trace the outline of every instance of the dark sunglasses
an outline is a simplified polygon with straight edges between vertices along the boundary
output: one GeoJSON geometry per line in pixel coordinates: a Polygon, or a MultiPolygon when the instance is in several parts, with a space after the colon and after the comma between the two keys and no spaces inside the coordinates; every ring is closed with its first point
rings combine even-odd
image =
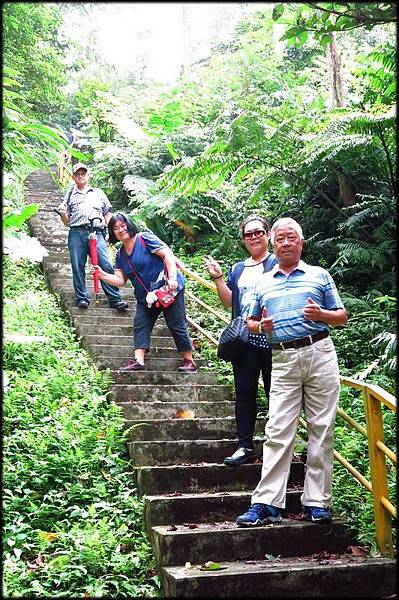
{"type": "Polygon", "coordinates": [[[257,230],[246,232],[243,233],[243,238],[247,240],[252,239],[253,237],[257,239],[263,237],[267,233],[266,231],[262,229],[259,229],[257,230]]]}

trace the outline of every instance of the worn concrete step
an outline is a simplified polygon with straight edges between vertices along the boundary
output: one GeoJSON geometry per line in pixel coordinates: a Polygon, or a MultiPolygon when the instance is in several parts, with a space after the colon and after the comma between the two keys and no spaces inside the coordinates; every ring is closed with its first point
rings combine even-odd
{"type": "MultiPolygon", "coordinates": [[[[118,314],[112,319],[112,323],[107,322],[98,317],[92,317],[89,315],[76,315],[74,323],[75,326],[81,336],[94,336],[97,338],[100,336],[107,336],[112,344],[117,343],[118,340],[126,336],[132,337],[133,331],[133,321],[125,319],[118,314]],[[115,323],[115,318],[118,321],[115,323]]],[[[171,337],[170,331],[167,327],[162,325],[160,318],[159,323],[157,322],[152,331],[152,336],[164,336],[171,337]]]]}
{"type": "MultiPolygon", "coordinates": [[[[75,294],[72,287],[71,288],[65,289],[56,288],[58,294],[62,297],[65,302],[70,302],[75,303],[75,294]]],[[[125,287],[119,289],[121,298],[125,301],[134,300],[133,292],[132,288],[125,287]]],[[[93,279],[91,275],[87,280],[88,289],[90,289],[94,293],[93,279]]],[[[100,284],[100,301],[105,301],[108,305],[108,300],[105,295],[100,284]]]]}
{"type": "MultiPolygon", "coordinates": [[[[89,335],[81,335],[80,338],[83,344],[87,347],[91,347],[94,353],[103,353],[107,347],[109,354],[125,356],[133,346],[133,326],[131,326],[131,331],[126,334],[121,334],[120,336],[112,335],[103,335],[100,333],[89,335]]],[[[168,330],[165,335],[161,336],[156,335],[152,335],[150,339],[151,343],[151,348],[165,348],[174,349],[177,354],[177,351],[173,337],[168,330]]],[[[151,353],[150,351],[147,355],[151,353]]]]}
{"type": "MultiPolygon", "coordinates": [[[[210,439],[231,439],[236,440],[236,422],[234,417],[215,417],[211,416],[206,418],[197,417],[193,414],[192,418],[174,418],[169,420],[152,418],[149,417],[145,420],[129,420],[125,422],[125,426],[129,433],[129,440],[132,442],[141,440],[154,441],[210,439]]],[[[256,434],[263,435],[265,425],[265,418],[257,419],[256,426],[256,434]]]]}
{"type": "Polygon", "coordinates": [[[267,526],[242,528],[229,521],[210,524],[198,523],[196,530],[177,524],[173,529],[169,526],[154,526],[152,530],[154,556],[159,566],[173,566],[185,564],[186,561],[202,564],[209,561],[263,560],[266,554],[285,557],[301,556],[322,551],[335,552],[344,552],[353,540],[353,533],[345,522],[335,519],[329,524],[316,524],[301,520],[283,519],[282,523],[267,526]]]}
{"type": "MultiPolygon", "coordinates": [[[[109,309],[104,309],[104,315],[99,315],[100,309],[97,309],[95,315],[90,308],[86,311],[78,309],[73,312],[73,321],[75,328],[79,331],[80,335],[102,335],[115,336],[116,332],[122,336],[133,335],[133,320],[132,315],[126,314],[127,311],[114,311],[111,323],[106,317],[109,317],[109,309]]],[[[152,336],[164,336],[171,337],[171,333],[169,329],[166,325],[162,317],[159,317],[152,331],[152,336]]],[[[129,307],[131,303],[129,300],[129,307]]]]}
{"type": "MultiPolygon", "coordinates": [[[[221,463],[225,457],[234,453],[237,448],[237,441],[229,439],[188,439],[190,440],[156,441],[137,441],[128,443],[128,452],[132,459],[134,466],[173,465],[204,462],[209,463],[221,463]]],[[[262,453],[262,442],[254,439],[254,451],[257,456],[261,457],[262,453]]]]}
{"type": "MultiPolygon", "coordinates": [[[[217,375],[214,371],[198,371],[195,373],[187,373],[160,371],[156,372],[152,371],[119,371],[115,369],[111,371],[110,375],[115,384],[120,385],[135,385],[139,384],[154,385],[171,385],[175,386],[186,385],[196,386],[197,385],[216,385],[218,380],[217,375]]],[[[134,391],[133,389],[128,391],[134,391]]]]}
{"type": "MultiPolygon", "coordinates": [[[[235,491],[253,491],[260,480],[262,463],[260,462],[234,467],[230,467],[216,462],[212,463],[207,463],[172,466],[150,466],[137,468],[134,473],[139,495],[147,495],[164,494],[172,492],[190,493],[215,492],[222,490],[226,492],[235,491]]],[[[288,486],[290,487],[303,484],[304,464],[295,458],[291,464],[288,486]]]]}
{"type": "MultiPolygon", "coordinates": [[[[127,386],[123,384],[117,384],[110,387],[109,398],[119,404],[122,403],[133,403],[145,401],[149,403],[155,402],[173,404],[179,408],[181,404],[190,404],[200,402],[208,402],[210,412],[211,410],[211,402],[233,402],[233,395],[231,389],[227,386],[220,386],[209,384],[203,384],[195,382],[186,385],[182,384],[158,383],[159,384],[150,383],[140,383],[127,386]]],[[[209,412],[207,416],[217,416],[209,412]]]]}
{"type": "Polygon", "coordinates": [[[358,557],[348,553],[332,554],[320,552],[316,555],[298,558],[277,558],[236,562],[220,562],[222,569],[218,571],[201,571],[201,565],[193,565],[191,569],[180,566],[162,568],[160,576],[163,595],[169,598],[290,598],[386,598],[395,596],[396,586],[396,568],[395,561],[387,558],[358,557]]]}
{"type": "Polygon", "coordinates": [[[108,301],[101,288],[100,293],[99,302],[95,301],[94,293],[90,294],[91,301],[88,309],[81,309],[76,306],[74,302],[69,301],[65,302],[63,298],[55,292],[67,312],[71,314],[72,318],[78,322],[82,318],[88,321],[93,318],[92,322],[105,323],[114,323],[114,319],[119,319],[115,323],[116,325],[120,324],[120,320],[121,318],[125,319],[125,323],[132,325],[136,306],[135,300],[128,298],[122,300],[127,302],[129,306],[127,310],[122,311],[118,311],[115,309],[110,309],[108,301]],[[110,319],[110,315],[112,315],[112,322],[110,319]]]}
{"type": "Polygon", "coordinates": [[[67,232],[62,231],[56,224],[51,223],[46,225],[47,229],[47,236],[43,235],[41,228],[36,225],[30,224],[30,229],[33,235],[39,239],[41,244],[45,246],[47,249],[51,249],[54,253],[58,250],[64,250],[67,245],[68,240],[68,236],[67,232]]]}
{"type": "Polygon", "coordinates": [[[46,256],[43,260],[44,265],[47,266],[48,264],[57,263],[70,263],[70,258],[69,253],[67,249],[62,250],[64,251],[53,252],[52,253],[50,249],[48,256],[46,256]]]}
{"type": "Polygon", "coordinates": [[[41,244],[53,252],[55,252],[59,250],[63,250],[68,247],[68,232],[61,228],[58,224],[54,223],[49,223],[47,226],[46,235],[44,235],[42,230],[39,226],[35,224],[30,226],[30,229],[35,236],[40,240],[41,244]]]}
{"type": "MultiPolygon", "coordinates": [[[[110,376],[116,385],[135,385],[139,384],[154,385],[192,386],[194,387],[198,384],[219,387],[217,383],[217,374],[213,371],[208,371],[204,370],[193,373],[169,372],[160,371],[156,372],[152,371],[146,371],[126,372],[115,370],[111,370],[110,376]]],[[[121,390],[118,389],[118,396],[121,390]]]]}
{"type": "MultiPolygon", "coordinates": [[[[134,353],[133,344],[133,335],[121,339],[121,345],[113,344],[108,344],[104,342],[98,344],[87,342],[87,337],[79,338],[83,346],[94,356],[101,357],[111,356],[123,359],[126,357],[132,357],[134,353]]],[[[151,338],[151,349],[146,355],[146,364],[150,369],[150,359],[177,359],[176,367],[182,364],[182,359],[177,350],[172,337],[171,338],[155,336],[151,338]]],[[[204,363],[204,360],[196,359],[196,363],[199,368],[204,363]]],[[[94,338],[96,336],[90,336],[94,338]]]]}
{"type": "Polygon", "coordinates": [[[109,309],[113,310],[111,314],[117,313],[118,315],[122,314],[130,317],[132,321],[134,314],[134,302],[131,297],[122,295],[122,300],[128,303],[129,307],[128,309],[121,312],[110,308],[108,299],[100,287],[99,297],[96,302],[94,294],[90,295],[90,306],[86,309],[77,308],[75,299],[71,297],[66,298],[62,295],[55,292],[61,304],[65,310],[74,314],[74,309],[79,313],[91,314],[90,312],[96,313],[100,310],[104,311],[106,308],[106,312],[101,313],[106,318],[110,318],[109,309]]]}
{"type": "MultiPolygon", "coordinates": [[[[175,358],[179,356],[177,352],[176,346],[173,345],[173,339],[172,337],[170,347],[162,347],[152,346],[146,356],[149,358],[175,358]]],[[[97,348],[94,344],[92,347],[93,351],[91,355],[96,356],[106,355],[112,352],[112,348],[116,348],[118,346],[109,346],[101,345],[97,348]],[[106,349],[104,353],[102,350],[102,348],[106,349]]],[[[196,360],[197,366],[200,367],[203,362],[203,360],[201,364],[201,359],[196,360]]],[[[89,349],[89,346],[82,344],[85,348],[89,349]]],[[[130,337],[131,343],[133,339],[133,336],[130,337]]],[[[181,357],[180,359],[180,365],[181,363],[181,357]]]]}
{"type": "MultiPolygon", "coordinates": [[[[149,531],[153,526],[166,525],[208,523],[228,521],[233,521],[247,510],[251,503],[252,490],[239,491],[190,494],[172,493],[168,495],[149,495],[144,497],[144,514],[146,526],[149,531]]],[[[294,489],[287,489],[286,502],[286,507],[282,512],[283,516],[300,513],[301,509],[300,496],[303,488],[294,489]]]]}
{"type": "Polygon", "coordinates": [[[193,412],[195,417],[206,417],[210,415],[214,417],[234,417],[235,401],[229,401],[212,402],[202,401],[197,402],[191,400],[191,394],[187,394],[190,399],[189,401],[184,401],[182,393],[178,401],[172,402],[168,402],[168,396],[166,395],[165,401],[159,401],[159,397],[154,401],[145,401],[123,402],[117,403],[121,410],[123,415],[126,420],[151,418],[161,418],[167,420],[176,418],[176,415],[189,410],[193,412]]]}
{"type": "MultiPolygon", "coordinates": [[[[87,310],[83,310],[74,305],[75,304],[68,303],[67,308],[68,312],[70,312],[73,317],[88,319],[92,318],[97,320],[98,322],[109,323],[109,316],[110,316],[108,304],[103,303],[99,304],[94,303],[94,297],[92,303],[87,310]]],[[[114,310],[112,314],[114,318],[118,318],[118,324],[120,323],[119,319],[124,318],[126,322],[131,324],[133,321],[135,302],[135,300],[128,300],[129,308],[127,311],[120,312],[114,310]]],[[[157,322],[161,321],[161,317],[160,316],[157,322]]],[[[101,289],[101,294],[103,293],[101,289]]]]}
{"type": "MultiPolygon", "coordinates": [[[[154,371],[168,372],[177,376],[177,368],[183,364],[183,359],[180,357],[172,358],[174,357],[167,358],[152,356],[150,352],[145,362],[148,370],[140,373],[146,373],[154,371]]],[[[133,347],[130,351],[118,356],[118,354],[109,356],[90,354],[99,369],[103,369],[107,368],[116,370],[127,363],[127,361],[134,356],[133,347]]],[[[198,368],[205,364],[203,360],[194,356],[194,360],[196,361],[198,368]]],[[[182,376],[193,375],[186,373],[181,373],[182,376]]]]}

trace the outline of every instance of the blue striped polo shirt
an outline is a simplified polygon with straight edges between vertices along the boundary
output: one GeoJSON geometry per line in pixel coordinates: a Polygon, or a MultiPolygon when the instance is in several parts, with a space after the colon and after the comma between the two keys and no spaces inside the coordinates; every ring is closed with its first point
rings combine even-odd
{"type": "Polygon", "coordinates": [[[322,307],[327,310],[334,310],[344,308],[334,282],[330,274],[323,267],[307,265],[302,259],[296,268],[287,276],[281,272],[278,265],[268,272],[262,275],[255,286],[249,314],[254,317],[260,317],[264,307],[266,307],[268,316],[273,318],[274,327],[269,337],[270,343],[285,342],[300,338],[329,329],[326,323],[304,319],[304,310],[309,296],[322,307]]]}

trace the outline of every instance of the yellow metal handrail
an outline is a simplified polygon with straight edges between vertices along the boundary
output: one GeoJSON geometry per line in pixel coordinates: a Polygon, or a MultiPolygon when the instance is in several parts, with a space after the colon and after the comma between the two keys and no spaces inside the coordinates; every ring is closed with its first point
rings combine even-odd
{"type": "Polygon", "coordinates": [[[57,177],[63,187],[70,180],[71,176],[71,170],[70,166],[71,162],[71,157],[70,152],[67,150],[61,154],[57,166],[57,177]]]}
{"type": "MultiPolygon", "coordinates": [[[[381,406],[382,403],[389,409],[396,412],[396,398],[375,384],[367,384],[359,380],[347,377],[340,377],[341,384],[351,387],[362,392],[363,395],[367,427],[362,426],[340,408],[336,412],[350,425],[367,438],[370,463],[371,482],[366,479],[356,468],[339,453],[334,449],[334,457],[372,494],[377,544],[382,555],[393,557],[393,546],[391,517],[397,518],[397,509],[389,500],[387,472],[385,457],[389,458],[395,465],[397,461],[396,454],[389,449],[384,443],[384,435],[381,406]]],[[[216,292],[216,286],[199,275],[183,266],[179,267],[190,278],[216,292]]],[[[187,290],[186,295],[225,323],[230,321],[200,299],[187,290]]],[[[188,322],[214,344],[218,344],[217,340],[194,321],[188,317],[188,322]]],[[[300,424],[306,428],[306,421],[300,418],[300,424]]]]}

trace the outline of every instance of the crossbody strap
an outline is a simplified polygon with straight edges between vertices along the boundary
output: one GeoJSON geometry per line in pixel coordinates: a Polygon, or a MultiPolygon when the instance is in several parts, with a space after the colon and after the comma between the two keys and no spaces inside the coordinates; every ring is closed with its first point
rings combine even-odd
{"type": "MultiPolygon", "coordinates": [[[[124,247],[123,248],[124,252],[125,251],[126,258],[128,263],[134,274],[134,275],[139,281],[143,287],[147,292],[148,293],[149,291],[135,269],[134,268],[124,247]]],[[[134,248],[134,244],[133,247],[132,252],[134,248]]],[[[135,241],[136,243],[136,239],[137,239],[136,237],[135,241]]]]}

